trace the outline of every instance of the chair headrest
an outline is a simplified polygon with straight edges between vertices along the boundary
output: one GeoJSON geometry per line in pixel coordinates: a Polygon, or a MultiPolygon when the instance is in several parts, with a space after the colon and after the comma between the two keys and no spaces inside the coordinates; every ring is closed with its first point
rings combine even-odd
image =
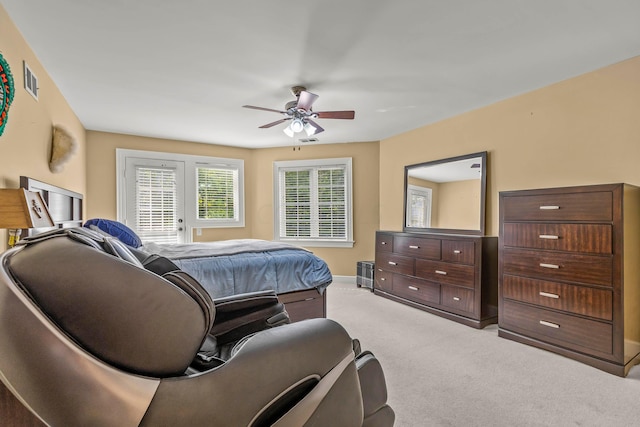
{"type": "Polygon", "coordinates": [[[135,261],[127,259],[126,251],[118,255],[122,248],[74,231],[52,233],[24,241],[22,249],[16,251],[9,257],[5,266],[16,283],[23,288],[42,312],[70,338],[96,357],[116,367],[142,375],[163,377],[183,374],[193,359],[210,328],[214,310],[213,302],[193,295],[165,279],[140,267],[140,262],[132,255],[135,261]],[[117,252],[110,255],[107,250],[117,252]]]}

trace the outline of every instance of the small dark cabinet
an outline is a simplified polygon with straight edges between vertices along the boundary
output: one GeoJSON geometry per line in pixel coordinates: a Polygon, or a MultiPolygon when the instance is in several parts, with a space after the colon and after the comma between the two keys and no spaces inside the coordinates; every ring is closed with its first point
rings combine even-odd
{"type": "Polygon", "coordinates": [[[357,272],[356,281],[357,287],[365,287],[371,289],[373,292],[374,284],[374,261],[358,261],[357,264],[357,272]]]}

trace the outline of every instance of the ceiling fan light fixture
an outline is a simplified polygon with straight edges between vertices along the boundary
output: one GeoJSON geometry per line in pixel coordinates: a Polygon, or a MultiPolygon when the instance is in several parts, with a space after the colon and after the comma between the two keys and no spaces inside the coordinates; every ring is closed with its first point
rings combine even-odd
{"type": "Polygon", "coordinates": [[[283,132],[288,136],[292,138],[294,137],[294,133],[291,129],[290,125],[283,129],[283,132]]]}
{"type": "Polygon", "coordinates": [[[304,128],[305,124],[300,118],[295,118],[290,125],[290,129],[295,133],[301,132],[304,128]]]}
{"type": "Polygon", "coordinates": [[[304,123],[304,129],[307,135],[307,136],[311,136],[315,134],[317,130],[317,128],[310,123],[309,122],[305,122],[307,123],[304,123]]]}

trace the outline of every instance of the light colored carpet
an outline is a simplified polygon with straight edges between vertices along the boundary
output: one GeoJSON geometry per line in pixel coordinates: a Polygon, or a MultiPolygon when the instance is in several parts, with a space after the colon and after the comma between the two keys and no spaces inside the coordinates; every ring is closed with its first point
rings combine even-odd
{"type": "Polygon", "coordinates": [[[352,337],[360,339],[363,349],[372,351],[379,359],[385,372],[390,404],[396,413],[396,427],[458,426],[640,426],[640,366],[633,367],[626,378],[621,378],[555,354],[498,337],[496,325],[477,330],[375,295],[369,289],[356,287],[355,278],[335,278],[327,293],[327,316],[341,323],[352,337]]]}

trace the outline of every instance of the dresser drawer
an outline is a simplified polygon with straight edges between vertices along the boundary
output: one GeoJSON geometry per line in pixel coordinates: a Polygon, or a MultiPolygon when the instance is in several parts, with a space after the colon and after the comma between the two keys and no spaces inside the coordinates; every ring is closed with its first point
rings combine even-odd
{"type": "Polygon", "coordinates": [[[450,284],[474,288],[475,284],[474,275],[475,270],[474,266],[459,264],[424,260],[420,259],[416,259],[415,274],[418,277],[445,284],[450,284]]]}
{"type": "Polygon", "coordinates": [[[592,288],[584,286],[565,284],[508,275],[504,275],[502,285],[502,296],[506,298],[573,313],[609,321],[612,321],[612,291],[592,288]]]}
{"type": "Polygon", "coordinates": [[[415,278],[402,276],[395,276],[393,282],[393,292],[397,295],[415,302],[431,304],[440,304],[440,288],[439,284],[426,281],[415,278]]]}
{"type": "Polygon", "coordinates": [[[533,223],[503,223],[503,236],[504,246],[509,246],[527,248],[556,250],[600,254],[612,254],[612,226],[607,224],[561,224],[555,223],[551,224],[533,223]]]}
{"type": "Polygon", "coordinates": [[[374,289],[379,289],[387,291],[392,291],[393,287],[393,278],[394,274],[390,272],[381,269],[377,269],[374,275],[374,279],[375,285],[374,289]]]}
{"type": "Polygon", "coordinates": [[[475,260],[475,245],[473,241],[449,240],[442,240],[442,260],[448,262],[454,262],[473,265],[475,260]]]}
{"type": "Polygon", "coordinates": [[[585,255],[546,251],[541,251],[507,248],[503,252],[503,273],[535,278],[566,281],[607,286],[612,286],[612,256],[585,255]]]}
{"type": "Polygon", "coordinates": [[[503,221],[611,221],[613,217],[613,194],[609,191],[593,191],[595,192],[566,193],[534,195],[511,196],[502,198],[501,205],[503,212],[503,221]]]}
{"type": "Polygon", "coordinates": [[[376,233],[376,253],[381,251],[384,252],[393,252],[393,235],[381,233],[376,233]]]}
{"type": "Polygon", "coordinates": [[[414,258],[399,255],[392,253],[380,252],[382,253],[378,253],[375,261],[376,269],[380,269],[385,271],[408,275],[414,275],[414,258]]]}
{"type": "Polygon", "coordinates": [[[500,327],[522,333],[526,333],[535,338],[578,351],[594,351],[609,355],[613,352],[613,340],[611,324],[586,319],[514,302],[506,299],[503,303],[502,313],[500,319],[500,327]]]}
{"type": "Polygon", "coordinates": [[[469,289],[451,286],[443,285],[441,287],[441,304],[457,311],[462,311],[468,314],[474,314],[474,291],[469,289]]]}
{"type": "Polygon", "coordinates": [[[420,258],[436,259],[440,259],[441,253],[441,239],[434,239],[417,237],[395,236],[393,243],[393,251],[402,255],[413,256],[420,258]]]}

